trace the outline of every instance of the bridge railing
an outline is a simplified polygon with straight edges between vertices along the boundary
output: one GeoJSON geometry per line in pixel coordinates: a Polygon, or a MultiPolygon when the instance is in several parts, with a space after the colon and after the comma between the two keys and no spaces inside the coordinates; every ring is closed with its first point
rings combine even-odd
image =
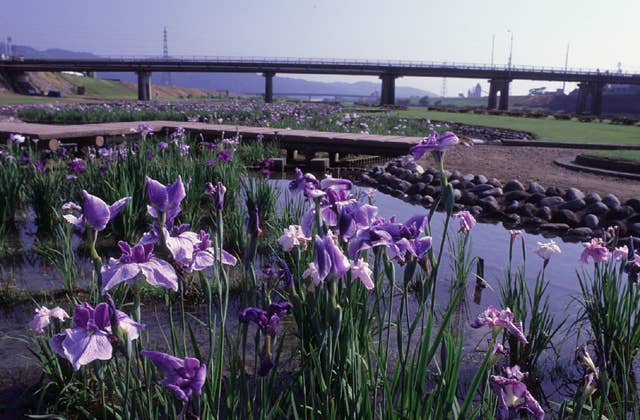
{"type": "MultiPolygon", "coordinates": [[[[388,68],[441,68],[467,70],[520,72],[590,75],[600,75],[622,77],[638,77],[640,72],[634,72],[614,70],[608,70],[602,71],[598,69],[553,67],[545,66],[517,65],[508,66],[504,65],[490,65],[477,63],[424,61],[412,60],[396,60],[325,58],[273,57],[261,57],[253,56],[249,57],[219,56],[171,56],[167,57],[151,55],[144,55],[130,56],[125,55],[121,56],[105,56],[93,58],[69,59],[68,61],[99,62],[109,61],[117,63],[140,62],[165,63],[206,63],[253,64],[299,66],[311,66],[315,65],[332,66],[361,66],[388,68]]],[[[62,59],[33,59],[42,62],[50,61],[55,62],[66,61],[62,59]]]]}

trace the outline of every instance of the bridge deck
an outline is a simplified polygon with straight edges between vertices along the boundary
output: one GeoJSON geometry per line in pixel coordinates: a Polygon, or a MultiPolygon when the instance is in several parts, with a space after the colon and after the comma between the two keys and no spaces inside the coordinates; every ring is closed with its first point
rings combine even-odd
{"type": "MultiPolygon", "coordinates": [[[[261,134],[265,140],[277,140],[282,148],[293,150],[306,151],[325,151],[331,153],[352,153],[387,156],[395,156],[407,153],[409,148],[423,139],[419,137],[410,137],[328,132],[305,130],[209,124],[205,123],[166,121],[153,121],[147,123],[157,132],[171,133],[180,126],[191,133],[200,133],[208,140],[217,140],[224,134],[227,138],[237,133],[246,139],[254,139],[261,134]]],[[[56,125],[15,122],[0,122],[0,138],[5,139],[11,134],[21,134],[30,138],[49,142],[50,147],[59,142],[86,145],[95,144],[98,137],[103,141],[116,141],[120,137],[133,135],[141,121],[127,122],[69,125],[56,125]]]]}

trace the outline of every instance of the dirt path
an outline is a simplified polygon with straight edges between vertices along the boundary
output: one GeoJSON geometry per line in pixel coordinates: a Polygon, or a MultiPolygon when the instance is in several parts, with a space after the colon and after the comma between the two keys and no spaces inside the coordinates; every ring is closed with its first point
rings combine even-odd
{"type": "MultiPolygon", "coordinates": [[[[552,163],[556,158],[573,157],[586,151],[574,149],[563,149],[528,147],[513,147],[489,145],[476,145],[472,147],[458,146],[447,152],[445,159],[445,167],[450,170],[458,170],[463,173],[483,174],[489,178],[495,177],[503,182],[512,179],[517,179],[526,184],[533,181],[538,182],[545,187],[555,186],[563,188],[575,187],[585,192],[595,192],[602,194],[609,192],[616,194],[622,201],[631,198],[640,198],[640,181],[628,180],[623,178],[604,176],[569,170],[552,163]]],[[[421,163],[426,167],[435,165],[434,159],[430,156],[421,163]]]]}

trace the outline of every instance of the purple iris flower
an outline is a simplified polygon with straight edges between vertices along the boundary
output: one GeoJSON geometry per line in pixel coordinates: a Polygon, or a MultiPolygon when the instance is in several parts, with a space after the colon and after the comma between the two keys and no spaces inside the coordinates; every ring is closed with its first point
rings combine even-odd
{"type": "MultiPolygon", "coordinates": [[[[94,308],[86,302],[82,305],[76,305],[73,315],[74,326],[50,338],[50,345],[53,350],[62,357],[70,361],[75,370],[96,360],[109,360],[112,356],[112,341],[113,337],[111,317],[111,312],[108,303],[100,303],[94,308]]],[[[123,327],[129,341],[139,337],[139,332],[144,326],[134,322],[124,313],[116,311],[115,315],[123,327]]]]}
{"type": "Polygon", "coordinates": [[[81,173],[85,171],[86,169],[83,160],[79,158],[75,158],[70,162],[68,163],[68,167],[71,172],[77,173],[81,173]]]}
{"type": "Polygon", "coordinates": [[[123,208],[131,199],[131,197],[126,197],[119,200],[109,206],[101,199],[88,193],[83,189],[83,203],[81,215],[78,217],[72,214],[68,214],[64,215],[65,220],[74,225],[81,228],[88,227],[96,231],[100,231],[104,230],[109,221],[119,214],[123,208]]]}
{"type": "Polygon", "coordinates": [[[18,160],[19,164],[24,165],[29,164],[31,161],[29,157],[25,156],[21,156],[18,160]]]}
{"type": "Polygon", "coordinates": [[[261,357],[261,364],[258,373],[261,376],[265,376],[275,367],[271,353],[271,340],[275,337],[280,320],[284,316],[292,309],[293,305],[288,302],[283,302],[279,303],[272,303],[266,311],[262,309],[254,307],[246,307],[239,315],[240,322],[246,323],[255,322],[265,336],[265,352],[261,357]]]}
{"type": "Polygon", "coordinates": [[[540,420],[544,419],[544,411],[528,390],[525,384],[516,379],[493,375],[490,375],[490,381],[491,387],[498,396],[498,405],[496,415],[496,420],[506,420],[518,418],[518,411],[522,410],[527,412],[535,418],[540,420]]]}
{"type": "Polygon", "coordinates": [[[162,141],[158,143],[157,146],[159,150],[164,150],[168,148],[169,146],[170,145],[166,142],[162,141]]]}
{"type": "Polygon", "coordinates": [[[424,154],[431,151],[436,152],[439,160],[449,146],[450,147],[459,143],[459,138],[453,133],[448,131],[441,134],[439,134],[433,130],[430,135],[426,137],[418,144],[410,148],[409,153],[413,156],[414,160],[418,160],[422,158],[424,154]]]}
{"type": "MultiPolygon", "coordinates": [[[[320,199],[320,213],[323,221],[329,228],[338,227],[340,240],[344,241],[350,238],[355,234],[357,230],[370,226],[377,213],[377,208],[371,205],[362,203],[357,201],[348,190],[351,184],[351,181],[334,178],[328,178],[322,181],[333,181],[330,183],[326,183],[327,187],[320,199]]],[[[316,208],[312,207],[305,212],[302,218],[301,223],[302,231],[306,236],[310,236],[315,218],[316,208]]],[[[311,190],[309,194],[320,190],[311,190]]]]}
{"type": "Polygon", "coordinates": [[[169,235],[165,229],[165,234],[166,244],[175,261],[187,272],[200,271],[213,266],[217,260],[221,260],[222,264],[235,266],[238,260],[226,251],[222,250],[221,258],[217,258],[217,250],[213,248],[209,235],[205,231],[201,230],[198,234],[188,231],[184,231],[175,236],[169,235]]]}
{"type": "Polygon", "coordinates": [[[467,234],[477,223],[476,220],[470,212],[465,210],[454,214],[454,216],[460,218],[460,227],[459,232],[467,234]]]}
{"type": "Polygon", "coordinates": [[[611,252],[606,248],[604,241],[600,238],[594,238],[589,242],[582,242],[584,249],[580,257],[580,261],[584,263],[588,263],[590,257],[596,263],[605,262],[609,260],[611,256],[611,252]]]}
{"type": "Polygon", "coordinates": [[[491,304],[486,310],[478,315],[471,325],[472,328],[480,328],[484,326],[488,326],[495,329],[504,327],[520,341],[525,344],[529,344],[524,334],[523,329],[522,322],[514,322],[514,317],[513,313],[510,309],[500,310],[493,306],[491,304]]]}
{"type": "Polygon", "coordinates": [[[125,282],[132,284],[140,274],[144,275],[146,282],[154,286],[159,286],[178,291],[178,278],[173,268],[169,263],[154,256],[152,252],[153,248],[153,244],[139,244],[132,247],[125,242],[121,241],[117,243],[122,252],[122,256],[117,260],[111,258],[107,266],[103,267],[102,272],[102,277],[104,284],[102,292],[104,294],[108,290],[120,283],[125,282]]]}
{"type": "Polygon", "coordinates": [[[320,187],[320,184],[316,177],[310,173],[304,174],[302,172],[299,168],[296,168],[295,171],[296,178],[290,182],[288,187],[291,192],[295,193],[304,192],[305,197],[309,197],[309,192],[320,187]]]}
{"type": "Polygon", "coordinates": [[[205,183],[205,193],[212,196],[214,200],[214,207],[220,211],[224,209],[224,196],[226,191],[226,187],[224,186],[222,182],[218,182],[215,186],[210,182],[205,183]]]}
{"type": "Polygon", "coordinates": [[[136,130],[137,133],[143,135],[141,136],[146,137],[147,135],[151,135],[155,132],[153,128],[149,123],[144,122],[139,124],[136,130]]]}
{"type": "Polygon", "coordinates": [[[260,174],[265,177],[269,177],[271,174],[271,169],[273,166],[275,161],[271,158],[266,158],[258,163],[259,171],[260,174]]]}
{"type": "Polygon", "coordinates": [[[35,161],[37,162],[33,163],[35,169],[40,172],[44,171],[46,168],[46,162],[42,161],[35,161]]]}
{"type": "Polygon", "coordinates": [[[206,379],[206,365],[197,359],[189,357],[182,359],[161,352],[144,350],[139,353],[151,360],[165,377],[157,383],[170,389],[177,397],[186,402],[190,400],[192,394],[199,396],[206,379]]]}
{"type": "Polygon", "coordinates": [[[87,303],[83,305],[77,305],[73,315],[74,327],[52,337],[50,341],[51,348],[62,357],[70,361],[75,371],[82,366],[88,364],[95,360],[109,360],[112,356],[112,346],[109,338],[111,325],[108,305],[104,303],[97,305],[95,309],[87,303]]]}
{"type": "Polygon", "coordinates": [[[157,181],[146,176],[147,192],[151,203],[148,207],[148,211],[151,216],[158,219],[161,213],[166,213],[167,220],[172,220],[180,213],[181,209],[180,204],[186,195],[184,185],[180,176],[173,184],[166,186],[157,181]]]}
{"type": "Polygon", "coordinates": [[[311,278],[315,287],[320,285],[329,277],[333,276],[340,277],[346,273],[351,268],[349,260],[342,252],[340,248],[336,245],[332,237],[329,235],[323,238],[317,235],[315,236],[316,251],[316,256],[314,262],[310,263],[309,267],[302,276],[311,278]]]}
{"type": "Polygon", "coordinates": [[[233,156],[232,152],[226,149],[223,149],[216,154],[216,156],[219,161],[226,162],[230,162],[233,158],[233,156]]]}
{"type": "Polygon", "coordinates": [[[266,335],[273,337],[276,335],[280,320],[283,317],[292,309],[293,305],[288,302],[282,302],[280,303],[272,303],[266,311],[260,308],[252,307],[248,307],[242,310],[239,315],[240,322],[247,323],[253,322],[257,324],[261,331],[266,335]]]}
{"type": "Polygon", "coordinates": [[[428,216],[424,215],[417,215],[412,217],[403,223],[396,223],[394,217],[387,222],[382,219],[376,219],[370,227],[359,230],[355,236],[349,242],[349,254],[354,261],[361,251],[378,246],[383,246],[387,247],[393,258],[397,259],[401,264],[405,262],[408,254],[418,259],[422,259],[431,247],[432,243],[431,236],[424,236],[424,230],[427,224],[428,216]]]}

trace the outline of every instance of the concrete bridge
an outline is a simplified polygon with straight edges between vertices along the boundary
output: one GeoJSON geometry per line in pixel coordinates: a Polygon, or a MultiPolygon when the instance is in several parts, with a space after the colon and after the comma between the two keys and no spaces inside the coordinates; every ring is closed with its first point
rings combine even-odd
{"type": "Polygon", "coordinates": [[[602,92],[606,84],[640,84],[640,74],[583,69],[574,69],[519,66],[504,67],[473,64],[424,62],[415,61],[276,58],[252,57],[247,58],[227,57],[111,57],[91,59],[27,59],[14,57],[0,62],[0,70],[9,75],[40,71],[135,72],[138,76],[138,100],[149,100],[151,96],[150,76],[152,72],[209,72],[262,73],[265,78],[265,102],[273,101],[273,77],[277,74],[325,74],[375,76],[381,78],[381,105],[393,105],[395,101],[395,80],[400,77],[437,77],[487,79],[490,84],[488,109],[508,110],[509,85],[512,80],[533,80],[578,82],[579,90],[576,112],[600,115],[602,107],[602,92]]]}

